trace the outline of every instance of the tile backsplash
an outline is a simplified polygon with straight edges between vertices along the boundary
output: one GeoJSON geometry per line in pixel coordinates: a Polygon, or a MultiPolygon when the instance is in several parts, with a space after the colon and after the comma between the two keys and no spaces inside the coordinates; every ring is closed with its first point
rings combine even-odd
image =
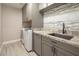
{"type": "Polygon", "coordinates": [[[62,29],[62,23],[64,22],[67,28],[68,29],[72,31],[79,31],[79,4],[77,3],[78,4],[74,3],[76,4],[70,4],[69,2],[69,4],[61,6],[57,8],[50,10],[44,14],[44,28],[49,28],[47,27],[54,29],[52,28],[57,29],[62,29]]]}

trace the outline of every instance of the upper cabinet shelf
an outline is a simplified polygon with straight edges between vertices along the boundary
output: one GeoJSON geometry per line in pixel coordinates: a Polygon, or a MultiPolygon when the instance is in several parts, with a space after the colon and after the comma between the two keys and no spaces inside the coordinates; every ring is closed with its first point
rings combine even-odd
{"type": "Polygon", "coordinates": [[[48,11],[48,10],[56,8],[62,5],[66,4],[68,3],[54,3],[52,4],[48,4],[41,6],[43,5],[39,6],[43,8],[38,9],[40,10],[40,13],[43,13],[48,11]],[[45,7],[43,7],[43,6],[44,6],[45,7]]]}

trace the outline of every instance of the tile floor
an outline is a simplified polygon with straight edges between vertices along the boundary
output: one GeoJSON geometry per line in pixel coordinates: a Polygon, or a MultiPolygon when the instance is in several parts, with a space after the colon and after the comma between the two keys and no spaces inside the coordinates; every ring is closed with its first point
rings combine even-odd
{"type": "Polygon", "coordinates": [[[2,48],[1,56],[37,56],[34,52],[30,52],[28,53],[25,49],[22,43],[21,42],[17,42],[17,43],[8,44],[4,45],[3,50],[2,48]]]}

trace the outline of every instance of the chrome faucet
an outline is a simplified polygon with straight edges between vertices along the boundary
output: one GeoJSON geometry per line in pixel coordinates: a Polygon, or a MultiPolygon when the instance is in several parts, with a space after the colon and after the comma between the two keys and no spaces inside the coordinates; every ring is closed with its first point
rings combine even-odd
{"type": "Polygon", "coordinates": [[[65,34],[66,32],[65,23],[63,23],[62,26],[63,26],[62,29],[62,33],[65,34]]]}

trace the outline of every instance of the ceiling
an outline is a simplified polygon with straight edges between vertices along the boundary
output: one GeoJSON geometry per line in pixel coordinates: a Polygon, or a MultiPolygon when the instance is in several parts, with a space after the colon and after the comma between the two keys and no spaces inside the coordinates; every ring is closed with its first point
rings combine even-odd
{"type": "Polygon", "coordinates": [[[16,8],[20,8],[21,9],[24,5],[26,3],[4,3],[4,5],[5,5],[16,8]]]}

